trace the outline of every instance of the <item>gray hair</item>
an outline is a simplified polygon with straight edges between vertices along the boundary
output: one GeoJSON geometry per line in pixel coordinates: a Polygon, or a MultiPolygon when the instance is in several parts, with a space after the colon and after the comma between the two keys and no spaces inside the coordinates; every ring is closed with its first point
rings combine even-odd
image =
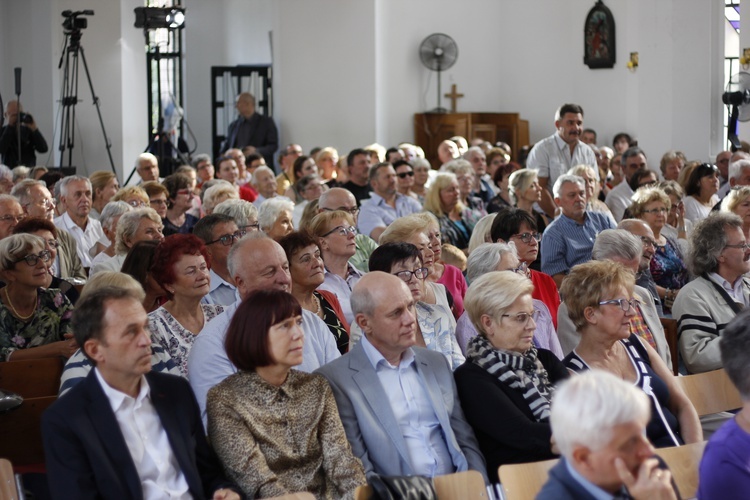
{"type": "Polygon", "coordinates": [[[13,178],[13,173],[11,169],[5,165],[4,164],[0,164],[0,179],[3,179],[12,182],[13,178]]]}
{"type": "Polygon", "coordinates": [[[592,250],[592,259],[600,261],[603,260],[611,260],[618,258],[628,261],[636,259],[640,259],[643,253],[643,244],[639,237],[634,235],[625,229],[621,228],[617,229],[608,229],[604,230],[597,235],[592,250]]]}
{"type": "Polygon", "coordinates": [[[581,189],[585,189],[585,180],[581,177],[577,175],[567,174],[563,174],[558,177],[554,184],[553,189],[553,194],[555,198],[558,198],[563,185],[567,183],[574,183],[578,185],[581,189]]]}
{"type": "Polygon", "coordinates": [[[212,161],[211,156],[207,154],[199,154],[194,156],[191,163],[193,167],[197,170],[199,164],[205,161],[209,162],[210,164],[212,161]]]}
{"type": "Polygon", "coordinates": [[[273,170],[269,167],[265,165],[262,165],[255,169],[253,173],[252,182],[253,185],[257,184],[257,175],[262,172],[268,172],[275,176],[275,174],[273,170]]]}
{"type": "Polygon", "coordinates": [[[9,235],[0,241],[0,271],[5,271],[13,269],[17,261],[21,259],[32,252],[40,252],[46,249],[46,242],[42,237],[26,233],[9,235]]]}
{"type": "Polygon", "coordinates": [[[204,196],[202,202],[204,211],[208,214],[212,213],[215,208],[215,200],[221,196],[227,196],[231,199],[239,199],[239,196],[235,187],[226,181],[222,181],[211,186],[204,192],[204,196]]]}
{"type": "Polygon", "coordinates": [[[262,203],[258,212],[258,220],[261,230],[265,231],[271,228],[275,223],[282,211],[286,211],[293,212],[294,208],[294,203],[286,197],[274,197],[266,200],[262,203]]]}
{"type": "Polygon", "coordinates": [[[593,369],[572,377],[562,383],[556,391],[551,408],[550,422],[555,439],[562,455],[570,460],[576,446],[584,446],[593,451],[601,450],[612,440],[614,427],[619,425],[636,422],[646,425],[650,417],[650,407],[648,398],[642,390],[637,389],[631,384],[603,370],[593,369]]]}
{"type": "Polygon", "coordinates": [[[712,212],[710,215],[696,224],[690,237],[690,250],[688,258],[688,268],[693,275],[698,276],[717,271],[719,264],[719,256],[728,243],[726,232],[726,228],[735,228],[742,229],[742,221],[739,216],[732,213],[720,212],[712,212]]]}
{"type": "Polygon", "coordinates": [[[18,166],[12,169],[12,182],[15,183],[27,178],[30,172],[30,168],[25,166],[18,166]]]}
{"type": "Polygon", "coordinates": [[[499,263],[505,254],[509,253],[517,258],[517,253],[515,245],[504,243],[483,243],[470,253],[467,262],[467,273],[466,278],[468,283],[472,283],[481,276],[489,272],[496,271],[499,263]]]}
{"type": "Polygon", "coordinates": [[[147,218],[154,222],[161,228],[163,228],[162,221],[157,212],[151,208],[138,208],[124,214],[121,217],[117,227],[115,249],[116,253],[120,255],[128,253],[129,249],[125,244],[125,240],[133,237],[138,230],[142,219],[147,218]]]}
{"type": "Polygon", "coordinates": [[[88,186],[88,190],[92,190],[91,182],[87,177],[76,175],[73,175],[62,178],[56,185],[56,192],[59,185],[60,196],[68,196],[67,188],[70,183],[78,181],[85,181],[88,186]]]}
{"type": "Polygon", "coordinates": [[[629,157],[633,157],[642,154],[647,159],[645,152],[640,148],[636,146],[633,146],[628,148],[625,152],[622,153],[621,162],[622,165],[625,166],[626,162],[629,157]]]}
{"type": "Polygon", "coordinates": [[[228,199],[216,205],[213,211],[214,214],[226,214],[233,218],[233,219],[239,228],[249,225],[251,220],[256,222],[258,219],[258,210],[253,204],[245,200],[237,199],[228,199]]]}
{"type": "Polygon", "coordinates": [[[236,223],[235,219],[228,214],[218,213],[216,211],[211,214],[205,216],[198,221],[193,228],[193,234],[199,238],[205,243],[208,244],[213,238],[213,229],[219,224],[232,222],[236,223]]]}
{"type": "Polygon", "coordinates": [[[4,202],[8,202],[20,204],[19,200],[14,196],[9,194],[0,194],[0,203],[4,202]]]}
{"type": "Polygon", "coordinates": [[[746,159],[740,159],[736,161],[729,164],[728,177],[731,179],[739,180],[742,174],[743,170],[750,168],[750,160],[746,159]]]}
{"type": "Polygon", "coordinates": [[[19,203],[24,207],[32,202],[30,192],[32,187],[38,185],[46,188],[46,184],[44,182],[32,179],[24,179],[13,187],[10,194],[18,199],[19,203]]]}
{"type": "Polygon", "coordinates": [[[99,219],[101,226],[106,228],[111,231],[115,229],[112,225],[115,218],[124,214],[132,210],[132,207],[127,202],[121,201],[114,201],[106,204],[101,213],[99,219]]]}
{"type": "Polygon", "coordinates": [[[448,162],[441,166],[440,171],[443,172],[447,172],[455,174],[471,173],[472,175],[474,172],[473,167],[469,161],[462,159],[455,159],[448,162]]]}
{"type": "Polygon", "coordinates": [[[151,154],[153,153],[144,152],[144,153],[139,154],[137,158],[136,157],[135,166],[136,170],[140,169],[140,165],[143,160],[147,160],[155,162],[158,166],[158,160],[155,155],[151,154]]]}
{"type": "Polygon", "coordinates": [[[469,147],[462,157],[465,160],[470,161],[472,156],[475,154],[481,154],[482,156],[486,156],[483,150],[478,146],[471,146],[473,147],[469,147]]]}
{"type": "Polygon", "coordinates": [[[227,260],[227,268],[232,279],[236,276],[239,269],[243,265],[242,256],[242,249],[251,241],[262,239],[270,239],[266,234],[261,231],[255,231],[248,233],[232,246],[229,252],[227,260]]]}

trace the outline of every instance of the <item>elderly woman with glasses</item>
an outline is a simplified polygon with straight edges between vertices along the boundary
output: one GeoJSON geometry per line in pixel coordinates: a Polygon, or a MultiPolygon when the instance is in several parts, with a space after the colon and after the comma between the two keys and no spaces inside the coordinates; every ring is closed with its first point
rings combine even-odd
{"type": "Polygon", "coordinates": [[[657,286],[657,291],[667,313],[669,312],[676,296],[680,289],[687,284],[690,278],[684,258],[682,250],[677,242],[663,233],[671,205],[671,201],[664,191],[656,187],[645,187],[637,190],[632,197],[633,202],[630,207],[631,214],[647,223],[654,234],[655,252],[650,263],[651,273],[657,286]]]}
{"type": "Polygon", "coordinates": [[[49,267],[52,261],[52,256],[43,238],[32,234],[15,234],[0,240],[0,277],[5,284],[0,290],[0,361],[18,361],[50,357],[70,357],[78,347],[73,338],[70,321],[73,309],[72,305],[59,289],[46,288],[49,283],[49,267]]]}
{"type": "Polygon", "coordinates": [[[309,225],[309,232],[317,239],[324,265],[324,282],[318,289],[326,290],[334,294],[338,300],[344,313],[345,318],[351,326],[354,322],[354,316],[352,312],[350,301],[351,294],[355,285],[364,274],[349,262],[356,251],[355,236],[357,232],[354,220],[350,213],[340,210],[322,212],[315,216],[309,225]]]}
{"type": "Polygon", "coordinates": [[[607,371],[643,390],[649,397],[652,411],[651,420],[647,427],[648,438],[657,447],[668,447],[702,441],[702,432],[696,411],[680,387],[671,371],[653,347],[631,332],[630,321],[637,310],[633,293],[635,278],[633,272],[617,262],[604,260],[587,262],[574,267],[563,282],[561,292],[568,309],[568,314],[581,336],[580,344],[563,360],[567,368],[575,372],[598,369],[607,371]]]}
{"type": "Polygon", "coordinates": [[[168,192],[167,216],[163,219],[164,229],[163,231],[165,236],[176,234],[188,234],[192,232],[192,228],[197,223],[198,218],[188,213],[193,207],[195,181],[184,174],[173,174],[164,179],[163,184],[168,192]]]}
{"type": "MultiPolygon", "coordinates": [[[[467,279],[472,283],[484,274],[494,271],[506,271],[513,272],[529,278],[529,271],[525,262],[519,261],[514,247],[504,243],[486,243],[477,247],[468,258],[467,279]]],[[[564,355],[553,322],[553,317],[550,310],[544,302],[533,297],[532,291],[533,306],[536,313],[536,329],[534,335],[534,345],[538,348],[543,348],[552,352],[561,360],[564,355]]],[[[467,311],[457,320],[456,336],[462,351],[465,355],[469,341],[479,333],[474,326],[467,311]]]]}
{"type": "MultiPolygon", "coordinates": [[[[442,303],[432,304],[425,302],[426,291],[425,280],[429,271],[423,264],[422,255],[415,245],[408,243],[391,242],[381,245],[372,253],[369,263],[370,271],[382,271],[396,276],[406,283],[416,303],[415,307],[417,323],[416,341],[417,345],[443,354],[452,370],[458,367],[465,359],[456,340],[455,333],[456,323],[448,307],[442,303]]],[[[355,322],[351,329],[352,338],[350,343],[354,344],[362,337],[362,331],[355,322]]]]}
{"type": "Polygon", "coordinates": [[[719,201],[717,194],[720,187],[719,172],[717,166],[706,163],[702,163],[695,167],[687,179],[685,186],[686,197],[684,201],[685,207],[685,217],[695,223],[708,216],[712,209],[719,201]]]}
{"type": "MultiPolygon", "coordinates": [[[[552,459],[557,453],[549,421],[550,404],[554,396],[555,385],[570,375],[562,363],[551,351],[533,345],[538,315],[531,295],[534,285],[522,274],[492,270],[472,281],[466,296],[465,306],[471,321],[479,334],[469,340],[466,352],[466,362],[455,371],[456,386],[464,413],[475,434],[487,463],[487,474],[492,482],[498,482],[497,472],[499,465],[552,459]]],[[[503,257],[513,257],[512,253],[506,252],[503,257]]]]}

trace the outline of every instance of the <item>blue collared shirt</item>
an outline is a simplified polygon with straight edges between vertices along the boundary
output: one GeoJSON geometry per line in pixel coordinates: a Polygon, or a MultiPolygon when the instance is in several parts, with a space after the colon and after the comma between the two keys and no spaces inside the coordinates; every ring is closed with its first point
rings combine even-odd
{"type": "Polygon", "coordinates": [[[551,276],[562,273],[567,273],[573,266],[591,260],[591,254],[595,239],[600,232],[606,229],[616,229],[613,221],[605,213],[587,211],[582,225],[562,214],[548,226],[542,236],[541,248],[542,260],[541,267],[543,272],[551,276]]]}
{"type": "Polygon", "coordinates": [[[412,468],[415,474],[428,477],[453,473],[455,468],[435,410],[432,406],[430,398],[416,367],[414,352],[409,348],[403,353],[398,366],[391,365],[364,335],[361,340],[363,348],[376,373],[386,395],[408,450],[412,468]]]}
{"type": "Polygon", "coordinates": [[[210,288],[209,293],[201,299],[201,303],[228,306],[240,300],[239,294],[235,286],[226,281],[213,270],[210,270],[210,288]]]}
{"type": "Polygon", "coordinates": [[[384,198],[372,192],[369,200],[363,200],[360,213],[358,219],[358,229],[360,233],[369,236],[376,227],[387,227],[398,218],[422,211],[422,207],[417,200],[396,192],[395,208],[387,204],[384,198]]]}
{"type": "Polygon", "coordinates": [[[355,285],[364,274],[349,263],[348,265],[346,280],[338,275],[330,271],[326,267],[324,283],[319,286],[318,289],[328,291],[335,294],[340,304],[342,311],[351,326],[354,322],[354,316],[351,307],[350,298],[355,285]]]}
{"type": "Polygon", "coordinates": [[[581,486],[597,500],[612,500],[614,496],[589,481],[574,469],[568,460],[562,459],[566,467],[572,478],[578,482],[581,486]]]}

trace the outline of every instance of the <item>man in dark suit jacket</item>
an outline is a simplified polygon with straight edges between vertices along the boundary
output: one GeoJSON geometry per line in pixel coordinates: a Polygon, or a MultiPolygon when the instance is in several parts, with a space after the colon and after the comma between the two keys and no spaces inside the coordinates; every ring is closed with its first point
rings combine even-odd
{"type": "Polygon", "coordinates": [[[645,393],[608,372],[592,370],[571,378],[556,391],[551,410],[552,436],[564,457],[550,470],[548,480],[536,498],[538,500],[595,500],[604,498],[623,499],[664,500],[681,498],[663,461],[654,456],[654,449],[646,437],[645,429],[650,417],[650,403],[645,393]]]}
{"type": "Polygon", "coordinates": [[[78,498],[139,499],[150,497],[240,499],[239,489],[224,478],[221,466],[206,440],[196,400],[187,381],[175,376],[151,372],[151,342],[147,327],[148,318],[135,292],[123,289],[105,288],[91,294],[78,303],[73,319],[77,342],[96,366],[84,381],[55,402],[43,415],[42,427],[50,491],[53,498],[78,498]]]}
{"type": "Polygon", "coordinates": [[[278,147],[278,131],[272,118],[256,113],[255,97],[251,93],[244,92],[237,97],[236,107],[240,116],[229,125],[226,139],[219,150],[223,153],[232,148],[242,149],[247,146],[254,146],[256,151],[264,156],[267,165],[274,166],[273,156],[278,147]]]}
{"type": "Polygon", "coordinates": [[[356,319],[364,334],[360,342],[347,354],[319,368],[316,372],[326,377],[332,387],[342,422],[353,452],[363,463],[367,475],[377,474],[393,476],[410,475],[434,476],[473,469],[481,472],[487,482],[485,463],[472,429],[463,415],[450,367],[442,354],[413,346],[416,342],[416,321],[413,298],[406,284],[397,277],[381,272],[370,272],[355,285],[351,300],[356,319]]]}

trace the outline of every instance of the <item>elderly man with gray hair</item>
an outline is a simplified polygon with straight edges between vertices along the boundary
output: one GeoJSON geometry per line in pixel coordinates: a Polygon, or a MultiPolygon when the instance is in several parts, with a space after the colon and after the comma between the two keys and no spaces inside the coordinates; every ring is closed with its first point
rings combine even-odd
{"type": "Polygon", "coordinates": [[[550,419],[553,436],[563,457],[549,472],[549,479],[537,496],[536,500],[586,500],[628,498],[638,500],[675,499],[679,497],[669,471],[660,459],[654,455],[654,449],[646,436],[645,430],[650,417],[649,401],[645,393],[613,375],[599,370],[592,370],[571,378],[557,389],[552,405],[550,419]]]}
{"type": "Polygon", "coordinates": [[[553,189],[555,203],[561,208],[562,214],[550,224],[543,233],[541,245],[542,271],[552,277],[559,288],[564,278],[573,266],[590,260],[594,241],[598,233],[606,229],[614,229],[614,223],[610,217],[600,212],[587,211],[587,197],[585,187],[585,182],[580,176],[564,174],[559,176],[555,182],[553,189]]]}
{"type": "Polygon", "coordinates": [[[720,212],[711,214],[696,225],[690,238],[691,250],[688,260],[688,268],[696,278],[681,289],[676,298],[672,310],[678,322],[680,352],[689,373],[699,373],[722,368],[722,362],[719,347],[719,341],[726,326],[742,309],[750,306],[750,280],[744,276],[750,271],[750,250],[742,229],[742,221],[737,215],[720,212]]]}
{"type": "MultiPolygon", "coordinates": [[[[636,304],[634,314],[630,319],[630,333],[635,334],[642,340],[650,344],[669,367],[673,366],[671,356],[662,325],[650,293],[643,287],[635,285],[633,294],[636,304]]],[[[623,229],[609,229],[601,232],[597,237],[592,250],[592,259],[597,261],[608,260],[620,263],[637,275],[643,253],[643,243],[638,237],[623,229]]],[[[564,296],[558,312],[558,335],[563,351],[566,356],[578,345],[581,337],[569,315],[564,296]]]]}

